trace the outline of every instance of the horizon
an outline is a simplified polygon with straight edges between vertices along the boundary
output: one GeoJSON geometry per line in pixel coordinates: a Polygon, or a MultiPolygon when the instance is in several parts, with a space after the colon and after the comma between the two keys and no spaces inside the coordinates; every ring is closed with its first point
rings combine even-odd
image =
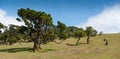
{"type": "Polygon", "coordinates": [[[17,15],[17,10],[21,8],[28,8],[39,11],[43,11],[47,13],[50,13],[53,19],[53,22],[56,26],[57,22],[57,21],[61,21],[62,22],[68,26],[73,26],[85,28],[87,26],[91,26],[96,29],[96,30],[100,32],[101,31],[103,31],[103,33],[119,33],[120,31],[120,15],[119,17],[120,13],[120,1],[118,0],[88,0],[59,0],[60,1],[56,0],[35,0],[37,1],[29,0],[30,1],[26,0],[18,0],[20,1],[15,0],[9,1],[11,0],[1,0],[0,3],[0,22],[4,24],[5,25],[12,24],[19,25],[23,25],[23,23],[18,22],[15,20],[18,16],[17,15]],[[24,2],[26,3],[23,3],[24,2]]]}

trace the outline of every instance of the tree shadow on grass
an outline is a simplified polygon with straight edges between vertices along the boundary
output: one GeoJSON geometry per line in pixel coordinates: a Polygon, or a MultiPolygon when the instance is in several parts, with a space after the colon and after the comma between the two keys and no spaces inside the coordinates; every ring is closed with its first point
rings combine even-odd
{"type": "Polygon", "coordinates": [[[45,53],[49,52],[50,51],[57,51],[54,49],[44,49],[40,50],[40,52],[45,53]]]}
{"type": "Polygon", "coordinates": [[[80,44],[87,44],[85,43],[79,43],[78,45],[74,44],[67,44],[65,45],[72,46],[78,46],[80,44]]]}
{"type": "Polygon", "coordinates": [[[65,45],[72,46],[78,46],[75,44],[67,44],[65,45]]]}
{"type": "Polygon", "coordinates": [[[11,48],[7,49],[1,49],[0,52],[3,52],[14,53],[20,52],[29,51],[29,52],[32,51],[32,48],[11,48]]]}
{"type": "MultiPolygon", "coordinates": [[[[33,49],[31,48],[10,48],[8,49],[0,49],[0,52],[5,52],[12,53],[23,52],[28,51],[29,52],[33,52],[33,49]]],[[[50,51],[57,51],[54,49],[42,49],[38,52],[46,53],[50,51]]]]}
{"type": "Polygon", "coordinates": [[[81,44],[88,44],[86,43],[78,43],[81,44]]]}

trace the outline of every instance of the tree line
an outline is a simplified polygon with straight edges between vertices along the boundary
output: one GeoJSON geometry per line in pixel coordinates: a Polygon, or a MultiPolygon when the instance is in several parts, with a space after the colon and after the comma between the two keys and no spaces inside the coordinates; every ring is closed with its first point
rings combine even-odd
{"type": "Polygon", "coordinates": [[[0,24],[0,29],[4,29],[4,32],[0,31],[0,43],[2,44],[11,45],[17,42],[34,42],[33,51],[39,51],[41,48],[41,44],[47,44],[48,42],[52,42],[61,43],[59,42],[54,41],[57,39],[61,40],[61,42],[67,39],[68,38],[72,38],[70,37],[77,38],[76,45],[78,45],[79,41],[82,37],[89,37],[86,39],[86,43],[89,44],[89,40],[91,36],[96,36],[97,32],[94,28],[90,26],[86,27],[86,29],[80,28],[73,26],[67,26],[63,23],[59,21],[58,20],[57,25],[54,25],[52,19],[51,15],[41,11],[38,11],[32,10],[28,8],[27,9],[21,8],[22,9],[18,9],[18,13],[17,13],[19,17],[15,19],[20,22],[24,22],[26,24],[24,25],[19,26],[12,24],[10,24],[9,27],[5,26],[1,23],[0,24]]]}

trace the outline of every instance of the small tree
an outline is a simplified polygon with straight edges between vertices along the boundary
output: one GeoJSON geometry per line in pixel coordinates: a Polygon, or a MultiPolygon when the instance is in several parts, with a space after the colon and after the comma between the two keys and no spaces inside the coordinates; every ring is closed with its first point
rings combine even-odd
{"type": "Polygon", "coordinates": [[[97,35],[97,30],[93,30],[92,34],[90,35],[94,37],[97,35]]]}
{"type": "Polygon", "coordinates": [[[99,33],[100,37],[103,33],[101,30],[99,33]]]}
{"type": "Polygon", "coordinates": [[[66,29],[66,25],[62,23],[59,21],[58,20],[58,24],[57,27],[59,32],[58,35],[59,39],[66,39],[67,37],[66,29]]]}
{"type": "Polygon", "coordinates": [[[68,38],[67,32],[67,28],[65,24],[59,21],[58,20],[58,24],[56,28],[55,26],[55,33],[57,36],[59,40],[61,40],[59,43],[55,41],[57,44],[61,43],[62,42],[67,38],[68,38]]]}
{"type": "Polygon", "coordinates": [[[86,36],[86,32],[81,28],[82,29],[78,29],[74,32],[74,36],[79,39],[77,40],[76,44],[77,46],[81,38],[82,37],[86,36]]]}
{"type": "Polygon", "coordinates": [[[67,29],[67,33],[69,38],[74,37],[74,32],[78,29],[80,28],[73,26],[68,26],[67,29]]]}
{"type": "Polygon", "coordinates": [[[91,26],[87,27],[86,28],[86,32],[88,37],[87,40],[87,44],[89,44],[89,40],[94,30],[91,26]]]}

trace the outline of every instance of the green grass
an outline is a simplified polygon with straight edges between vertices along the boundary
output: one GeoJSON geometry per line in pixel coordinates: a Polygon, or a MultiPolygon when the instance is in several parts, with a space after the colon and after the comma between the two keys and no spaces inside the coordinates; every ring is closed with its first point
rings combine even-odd
{"type": "Polygon", "coordinates": [[[31,47],[32,49],[33,43],[23,43],[21,44],[17,43],[14,45],[0,45],[0,59],[120,59],[120,34],[103,34],[105,35],[95,37],[91,37],[90,42],[90,44],[86,44],[86,37],[81,39],[79,44],[80,45],[76,46],[75,47],[76,39],[72,38],[66,40],[60,44],[56,44],[53,42],[51,42],[47,44],[41,46],[42,48],[43,49],[39,52],[32,52],[31,47]],[[109,45],[107,46],[104,45],[104,41],[103,40],[104,38],[108,40],[109,41],[109,45]]]}

